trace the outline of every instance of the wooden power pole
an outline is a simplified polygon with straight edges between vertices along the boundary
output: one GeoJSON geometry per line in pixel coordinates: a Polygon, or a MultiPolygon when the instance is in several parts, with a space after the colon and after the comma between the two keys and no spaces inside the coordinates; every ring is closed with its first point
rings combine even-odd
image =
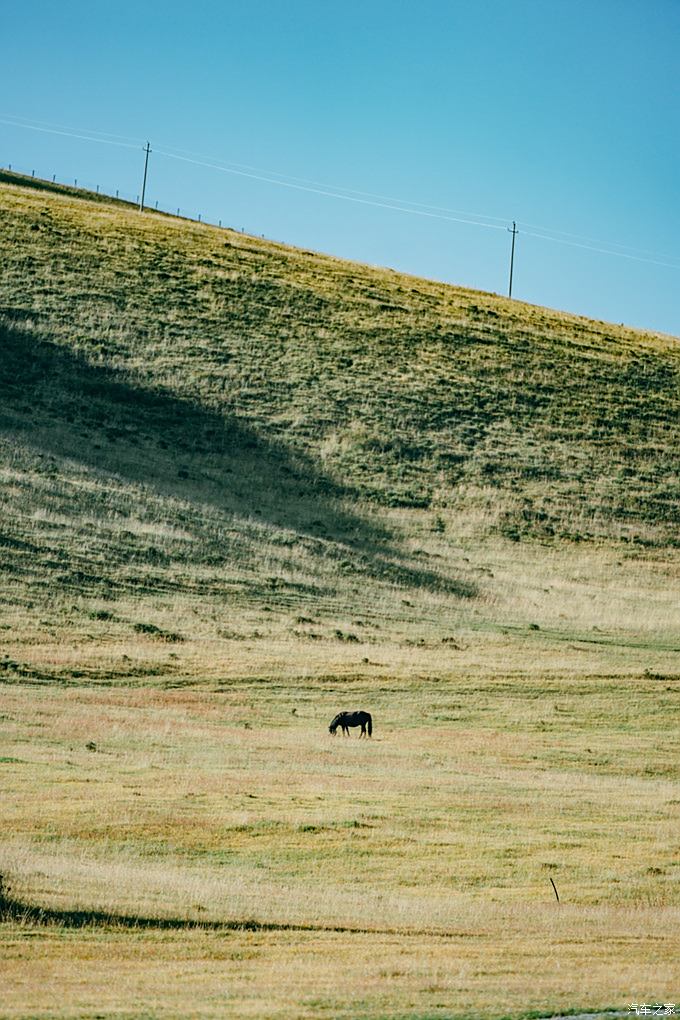
{"type": "Polygon", "coordinates": [[[139,208],[141,213],[144,209],[145,192],[147,177],[148,163],[149,155],[151,151],[149,142],[147,140],[146,146],[143,151],[145,152],[145,158],[143,180],[139,208]]]}
{"type": "Polygon", "coordinates": [[[507,228],[512,235],[511,256],[510,264],[509,287],[509,297],[512,297],[513,274],[514,266],[515,238],[519,231],[517,230],[515,221],[513,221],[512,229],[507,228]]]}

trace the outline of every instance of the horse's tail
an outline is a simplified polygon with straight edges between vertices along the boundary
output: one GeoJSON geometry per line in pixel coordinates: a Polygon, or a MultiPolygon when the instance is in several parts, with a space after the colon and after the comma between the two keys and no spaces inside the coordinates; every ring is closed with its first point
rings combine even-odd
{"type": "Polygon", "coordinates": [[[367,725],[368,733],[369,737],[372,736],[372,718],[370,713],[366,713],[367,715],[367,725]]]}

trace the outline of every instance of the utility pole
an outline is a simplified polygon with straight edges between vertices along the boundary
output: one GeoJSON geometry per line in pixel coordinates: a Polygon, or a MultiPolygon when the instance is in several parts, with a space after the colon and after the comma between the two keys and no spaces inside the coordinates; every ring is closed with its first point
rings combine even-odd
{"type": "Polygon", "coordinates": [[[147,178],[148,160],[151,150],[148,140],[143,151],[145,152],[145,159],[143,179],[139,208],[140,212],[143,212],[144,208],[144,203],[146,183],[147,178]]]}
{"type": "Polygon", "coordinates": [[[512,235],[511,256],[510,265],[509,288],[509,297],[512,297],[513,272],[514,266],[515,238],[519,231],[517,230],[515,221],[513,221],[512,229],[507,228],[512,235]]]}

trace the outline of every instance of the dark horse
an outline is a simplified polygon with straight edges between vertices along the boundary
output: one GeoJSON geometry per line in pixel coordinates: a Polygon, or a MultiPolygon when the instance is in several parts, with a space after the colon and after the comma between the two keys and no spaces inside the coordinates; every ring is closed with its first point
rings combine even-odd
{"type": "Polygon", "coordinates": [[[329,727],[329,732],[334,736],[338,727],[341,728],[345,736],[349,736],[349,727],[361,726],[361,733],[359,737],[372,736],[372,718],[369,712],[362,711],[357,711],[353,712],[341,712],[334,717],[329,727]]]}

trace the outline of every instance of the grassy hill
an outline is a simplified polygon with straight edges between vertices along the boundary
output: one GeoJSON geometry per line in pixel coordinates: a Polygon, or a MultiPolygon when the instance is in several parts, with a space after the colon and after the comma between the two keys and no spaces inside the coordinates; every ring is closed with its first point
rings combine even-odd
{"type": "Polygon", "coordinates": [[[661,1001],[680,985],[676,751],[669,737],[678,719],[679,341],[344,261],[3,174],[0,183],[0,719],[4,828],[0,849],[0,952],[5,972],[1,1016],[195,1016],[517,1018],[661,1001]],[[332,741],[325,728],[342,707],[371,709],[376,723],[373,741],[332,741]]]}
{"type": "Polygon", "coordinates": [[[3,275],[0,290],[4,522],[0,548],[19,600],[23,591],[72,592],[105,599],[124,593],[193,593],[221,596],[236,589],[257,602],[286,590],[290,601],[340,598],[338,575],[472,597],[481,593],[477,572],[449,559],[463,536],[478,544],[494,537],[556,549],[586,541],[660,550],[678,543],[678,422],[680,346],[674,338],[641,333],[277,245],[235,233],[61,193],[4,185],[1,194],[3,275]],[[423,531],[447,549],[413,548],[413,540],[423,531]]]}
{"type": "MultiPolygon", "coordinates": [[[[57,346],[35,354],[27,383],[55,370],[61,380],[77,365],[88,366],[82,399],[67,389],[75,430],[109,441],[98,460],[106,467],[111,441],[160,440],[154,433],[182,419],[187,404],[203,411],[178,453],[197,458],[223,451],[210,429],[245,424],[268,450],[302,459],[301,474],[386,506],[445,508],[471,503],[480,489],[502,507],[497,525],[512,532],[582,537],[655,531],[674,534],[677,481],[678,342],[350,263],[156,215],[5,188],[3,199],[3,311],[24,334],[57,346]],[[140,422],[128,421],[121,435],[102,434],[102,420],[112,416],[114,430],[132,396],[106,387],[117,382],[126,384],[139,402],[140,422]],[[150,395],[181,401],[176,407],[149,400],[150,395]],[[89,419],[87,404],[92,396],[96,405],[89,419]]],[[[25,359],[17,338],[11,372],[20,374],[25,359]]],[[[245,437],[233,436],[230,449],[240,451],[245,437]]]]}

